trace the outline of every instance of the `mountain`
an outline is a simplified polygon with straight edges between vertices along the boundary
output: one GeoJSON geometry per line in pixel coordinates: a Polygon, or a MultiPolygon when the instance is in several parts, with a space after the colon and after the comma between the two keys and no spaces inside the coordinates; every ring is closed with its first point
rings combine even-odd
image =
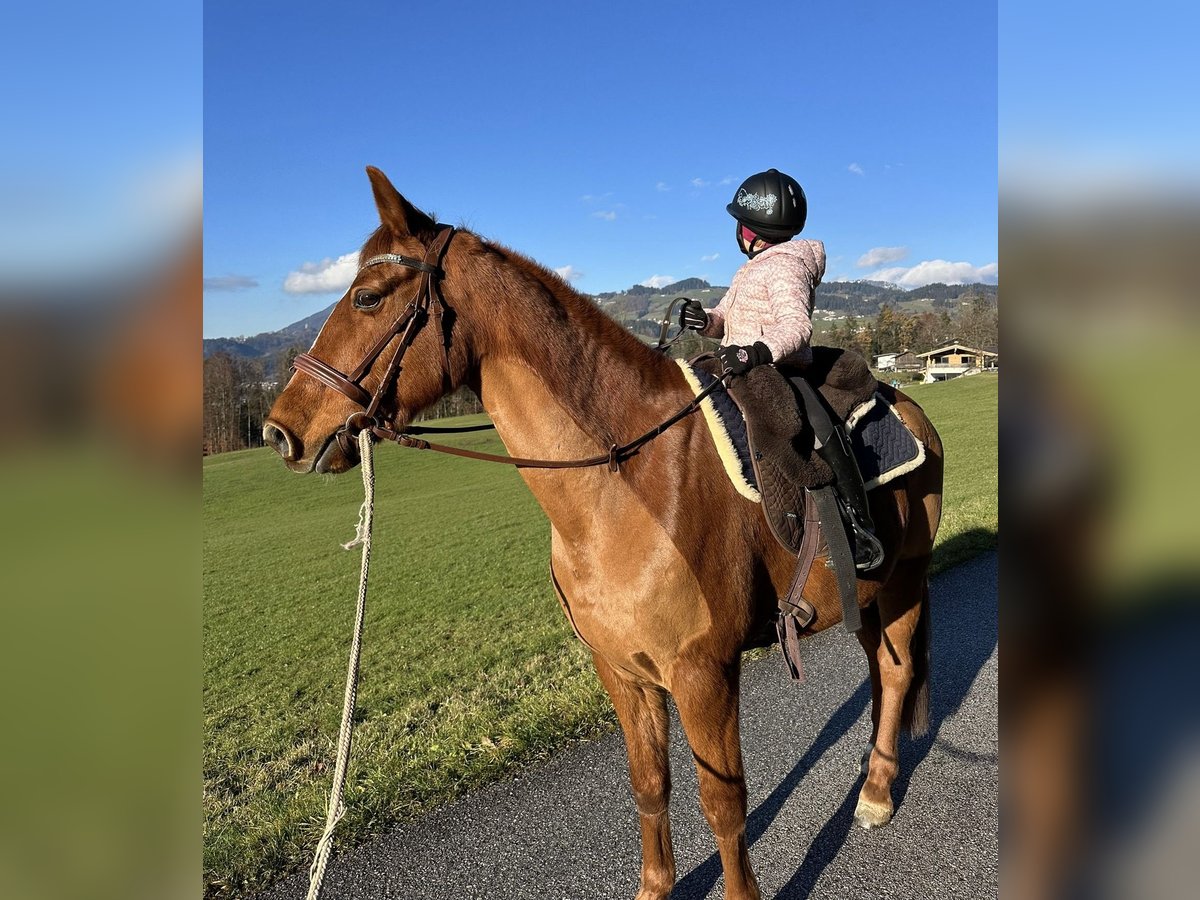
{"type": "Polygon", "coordinates": [[[331,312],[335,304],[277,331],[260,333],[251,337],[221,338],[203,339],[204,358],[223,350],[233,356],[251,359],[269,359],[284,350],[299,345],[306,349],[310,347],[321,327],[331,312]]]}
{"type": "Polygon", "coordinates": [[[928,309],[954,309],[968,297],[982,297],[998,302],[998,286],[980,283],[953,285],[937,283],[911,289],[906,289],[890,283],[871,281],[836,281],[822,284],[817,289],[815,308],[816,312],[841,313],[862,317],[875,317],[884,304],[905,312],[918,312],[928,309]]]}
{"type": "MultiPolygon", "coordinates": [[[[970,297],[983,297],[997,302],[998,286],[979,283],[963,285],[933,284],[907,290],[893,284],[871,281],[836,281],[818,285],[815,303],[816,317],[835,318],[851,315],[861,318],[874,318],[885,303],[900,311],[953,310],[970,297]]],[[[729,289],[725,286],[714,286],[699,278],[688,278],[660,288],[636,285],[620,292],[605,292],[591,297],[599,307],[634,333],[646,339],[656,339],[665,311],[678,296],[686,296],[698,300],[707,308],[714,307],[729,289]]],[[[249,337],[204,339],[204,357],[223,350],[236,357],[269,361],[282,351],[295,346],[309,348],[333,307],[332,305],[282,329],[249,337]]]]}
{"type": "Polygon", "coordinates": [[[714,307],[729,288],[713,286],[701,278],[689,278],[658,288],[636,285],[624,291],[601,293],[593,297],[598,306],[616,320],[636,334],[644,338],[657,339],[662,319],[671,303],[681,295],[698,300],[707,308],[714,307]]]}

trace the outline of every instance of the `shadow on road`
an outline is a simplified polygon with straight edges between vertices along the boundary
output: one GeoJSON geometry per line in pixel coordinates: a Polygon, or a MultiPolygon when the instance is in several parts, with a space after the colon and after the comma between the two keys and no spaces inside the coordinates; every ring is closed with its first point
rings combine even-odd
{"type": "MultiPolygon", "coordinates": [[[[900,747],[901,769],[892,791],[897,810],[903,804],[913,773],[936,743],[943,722],[959,708],[983,666],[991,656],[998,641],[997,590],[993,583],[969,604],[941,605],[937,595],[933,596],[932,621],[932,665],[930,689],[930,731],[917,741],[903,740],[900,747]]],[[[865,679],[837,710],[793,769],[747,817],[747,840],[751,846],[761,838],[790,797],[815,764],[850,732],[870,706],[870,683],[865,679]]],[[[814,839],[795,873],[777,895],[777,900],[798,900],[809,897],[821,874],[837,856],[853,824],[853,814],[862,780],[861,776],[849,788],[845,799],[814,839]]],[[[721,875],[720,857],[715,853],[680,880],[672,893],[672,900],[697,900],[707,897],[721,875]]],[[[989,533],[973,531],[959,537],[964,542],[978,542],[989,533]]]]}

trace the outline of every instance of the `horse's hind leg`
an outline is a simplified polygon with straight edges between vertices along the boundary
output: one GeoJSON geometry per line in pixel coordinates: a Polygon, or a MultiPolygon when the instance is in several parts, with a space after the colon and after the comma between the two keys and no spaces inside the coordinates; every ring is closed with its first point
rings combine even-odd
{"type": "Polygon", "coordinates": [[[674,886],[676,873],[668,813],[670,786],[668,747],[669,720],[665,691],[661,688],[632,681],[617,672],[598,655],[593,654],[596,669],[613,703],[626,739],[632,789],[640,820],[643,858],[640,889],[636,900],[666,900],[674,886]]]}
{"type": "Polygon", "coordinates": [[[739,674],[738,660],[724,666],[714,663],[678,665],[673,669],[670,687],[697,766],[701,806],[716,839],[724,874],[726,900],[760,900],[760,891],[750,864],[745,831],[747,811],[747,797],[740,741],[739,718],[739,674]]]}
{"type": "Polygon", "coordinates": [[[861,760],[861,774],[867,775],[871,752],[874,748],[878,735],[882,690],[877,652],[882,636],[882,627],[879,616],[878,605],[873,604],[861,610],[862,628],[855,634],[865,652],[868,664],[871,689],[871,705],[872,729],[869,742],[864,751],[861,760]]]}
{"type": "MultiPolygon", "coordinates": [[[[873,745],[870,751],[866,780],[860,792],[855,814],[856,822],[866,829],[886,824],[893,815],[891,787],[899,771],[898,743],[901,730],[906,727],[915,733],[923,732],[927,720],[928,636],[928,594],[926,576],[928,560],[905,560],[898,564],[877,599],[879,617],[871,668],[873,690],[873,745]]],[[[870,655],[869,643],[872,635],[865,627],[862,640],[870,655]]]]}

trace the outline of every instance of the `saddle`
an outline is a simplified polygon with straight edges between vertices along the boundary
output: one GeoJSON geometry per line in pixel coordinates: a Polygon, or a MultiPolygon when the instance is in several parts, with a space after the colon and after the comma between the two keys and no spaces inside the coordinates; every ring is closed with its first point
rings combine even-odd
{"type": "MultiPolygon", "coordinates": [[[[822,555],[830,559],[837,576],[845,626],[850,633],[861,629],[854,562],[833,488],[834,472],[815,452],[815,432],[801,411],[803,404],[791,379],[804,377],[815,390],[838,423],[858,417],[874,403],[878,384],[860,354],[827,347],[813,347],[813,364],[800,369],[783,365],[757,367],[729,384],[728,394],[744,420],[751,467],[767,522],[776,539],[798,558],[790,589],[779,600],[778,635],[789,672],[794,679],[802,678],[798,643],[801,633],[815,621],[816,610],[802,595],[813,562],[822,555]]],[[[720,369],[717,360],[695,359],[694,368],[715,378],[720,369]]]]}
{"type": "MultiPolygon", "coordinates": [[[[799,552],[803,538],[801,515],[806,505],[806,493],[832,485],[835,477],[828,464],[815,453],[813,429],[801,412],[802,404],[790,379],[803,376],[818,392],[837,422],[855,419],[857,413],[873,403],[878,384],[861,355],[836,348],[813,346],[813,364],[802,369],[785,365],[757,367],[731,382],[727,392],[745,423],[750,462],[767,521],[777,539],[794,554],[799,552]]],[[[697,358],[691,362],[696,369],[716,378],[721,366],[715,359],[697,358]]]]}

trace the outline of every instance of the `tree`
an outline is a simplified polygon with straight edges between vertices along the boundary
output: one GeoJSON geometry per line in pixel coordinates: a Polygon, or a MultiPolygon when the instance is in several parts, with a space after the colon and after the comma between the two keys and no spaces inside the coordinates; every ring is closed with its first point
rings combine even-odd
{"type": "Polygon", "coordinates": [[[882,353],[902,349],[901,333],[901,323],[904,317],[897,314],[889,304],[885,303],[881,308],[876,318],[874,329],[873,348],[873,353],[882,353]]]}
{"type": "Polygon", "coordinates": [[[944,343],[955,338],[955,324],[948,310],[943,309],[938,318],[938,331],[935,343],[944,343]]]}
{"type": "Polygon", "coordinates": [[[969,296],[960,312],[958,327],[958,337],[965,344],[975,349],[983,349],[995,347],[998,343],[998,318],[995,304],[989,298],[981,296],[969,296]]]}
{"type": "Polygon", "coordinates": [[[294,344],[276,353],[272,368],[272,373],[280,391],[292,375],[292,365],[296,357],[306,349],[301,346],[294,344]]]}
{"type": "Polygon", "coordinates": [[[224,351],[218,351],[204,361],[203,443],[207,453],[219,453],[248,447],[261,446],[263,422],[281,389],[281,384],[266,378],[264,363],[258,360],[239,359],[224,351]]]}
{"type": "Polygon", "coordinates": [[[935,348],[941,342],[944,329],[941,319],[938,315],[932,312],[923,312],[914,317],[910,342],[910,348],[919,353],[935,348]]]}
{"type": "Polygon", "coordinates": [[[226,352],[222,351],[214,354],[204,361],[204,417],[203,440],[208,453],[225,452],[237,448],[237,436],[238,380],[235,360],[226,352]]]}
{"type": "Polygon", "coordinates": [[[861,324],[851,339],[848,349],[859,353],[869,365],[873,362],[873,348],[876,342],[873,330],[869,324],[861,324]]]}
{"type": "Polygon", "coordinates": [[[844,349],[852,349],[858,328],[858,319],[852,315],[838,321],[836,325],[827,333],[826,341],[829,346],[844,349]]]}

